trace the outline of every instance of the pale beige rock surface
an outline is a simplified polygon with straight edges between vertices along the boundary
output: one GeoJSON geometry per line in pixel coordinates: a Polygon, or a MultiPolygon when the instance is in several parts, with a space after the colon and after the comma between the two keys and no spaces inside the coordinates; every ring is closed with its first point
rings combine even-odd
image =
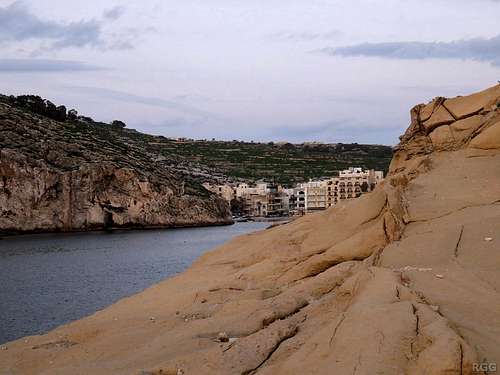
{"type": "MultiPolygon", "coordinates": [[[[471,134],[435,146],[429,134],[439,127],[429,130],[420,119],[423,104],[412,109],[412,123],[397,148],[388,177],[372,193],[324,212],[304,217],[291,223],[237,238],[202,257],[187,271],[84,319],[59,328],[43,336],[30,337],[7,344],[8,350],[0,351],[0,374],[196,374],[412,374],[472,374],[472,364],[481,360],[500,363],[500,151],[495,125],[500,117],[498,85],[480,95],[481,109],[477,109],[478,95],[452,102],[454,117],[476,116],[471,134]],[[481,140],[482,134],[488,134],[487,141],[481,140]]],[[[440,98],[438,106],[448,101],[440,98]]]]}

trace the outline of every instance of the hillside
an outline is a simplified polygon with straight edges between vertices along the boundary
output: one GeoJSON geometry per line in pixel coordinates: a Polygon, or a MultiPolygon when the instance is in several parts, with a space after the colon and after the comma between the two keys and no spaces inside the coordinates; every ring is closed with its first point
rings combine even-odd
{"type": "Polygon", "coordinates": [[[476,373],[474,363],[500,363],[500,184],[500,84],[480,93],[451,99],[440,98],[412,109],[412,122],[396,150],[388,177],[372,192],[360,198],[267,230],[237,238],[202,257],[187,271],[84,319],[59,328],[45,335],[22,339],[8,344],[0,354],[0,372],[15,374],[33,373],[54,375],[67,373],[175,375],[183,374],[246,375],[360,374],[459,375],[476,373]]]}
{"type": "Polygon", "coordinates": [[[226,203],[203,188],[199,181],[201,172],[190,168],[177,156],[164,157],[147,148],[144,143],[144,136],[138,136],[136,132],[123,128],[123,124],[116,122],[109,124],[97,123],[86,117],[78,117],[65,109],[46,104],[37,97],[28,98],[31,104],[27,107],[6,97],[1,97],[0,105],[0,233],[85,230],[110,228],[190,226],[231,223],[230,213],[226,203]]]}
{"type": "MultiPolygon", "coordinates": [[[[388,146],[355,144],[323,144],[259,143],[236,141],[230,141],[174,139],[141,133],[131,129],[123,128],[125,124],[117,120],[113,126],[95,121],[83,115],[76,119],[77,114],[63,118],[72,125],[70,131],[81,137],[88,135],[104,139],[122,151],[127,152],[131,151],[137,154],[145,154],[189,176],[196,177],[200,181],[213,178],[220,180],[251,180],[268,179],[286,185],[303,182],[313,178],[336,175],[337,171],[352,166],[359,166],[387,172],[392,155],[392,148],[388,146]]],[[[25,101],[13,101],[5,96],[0,96],[0,102],[14,104],[18,108],[43,113],[57,119],[61,116],[57,110],[66,111],[65,107],[52,105],[52,110],[40,110],[41,105],[26,105],[25,101]]],[[[68,114],[73,113],[71,109],[68,114]]]]}
{"type": "Polygon", "coordinates": [[[313,144],[269,143],[253,143],[233,141],[229,142],[217,141],[203,141],[183,140],[179,141],[163,140],[159,146],[162,152],[177,154],[195,163],[199,163],[234,179],[255,180],[266,179],[287,185],[327,176],[336,176],[338,171],[353,166],[360,166],[366,168],[387,171],[392,155],[392,147],[377,145],[351,144],[313,144]]]}

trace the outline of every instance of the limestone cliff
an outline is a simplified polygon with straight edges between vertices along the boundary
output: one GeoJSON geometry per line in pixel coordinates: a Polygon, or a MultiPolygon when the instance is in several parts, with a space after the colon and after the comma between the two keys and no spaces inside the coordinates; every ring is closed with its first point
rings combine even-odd
{"type": "Polygon", "coordinates": [[[208,192],[188,175],[178,173],[165,157],[159,160],[138,140],[131,137],[140,133],[93,122],[58,122],[0,102],[0,233],[86,230],[112,228],[140,228],[226,224],[231,222],[229,208],[225,202],[208,192]]]}
{"type": "Polygon", "coordinates": [[[238,238],[203,256],[186,272],[84,319],[55,330],[43,336],[26,338],[9,344],[0,354],[0,369],[10,374],[88,374],[298,374],[411,374],[472,374],[477,363],[500,364],[500,85],[474,95],[452,99],[439,98],[429,104],[412,109],[412,123],[402,139],[392,163],[390,176],[371,193],[324,212],[304,217],[291,223],[238,238]]]}

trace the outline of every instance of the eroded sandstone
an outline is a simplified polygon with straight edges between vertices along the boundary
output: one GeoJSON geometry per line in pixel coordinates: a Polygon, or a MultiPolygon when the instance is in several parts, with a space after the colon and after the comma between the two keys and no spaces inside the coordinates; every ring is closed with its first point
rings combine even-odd
{"type": "Polygon", "coordinates": [[[269,230],[239,237],[204,255],[186,272],[84,319],[59,328],[45,335],[20,340],[8,344],[8,350],[0,353],[0,369],[15,374],[87,374],[339,374],[472,374],[473,364],[482,361],[500,363],[500,174],[500,137],[498,131],[500,89],[500,84],[481,93],[455,100],[440,98],[428,105],[417,106],[412,111],[412,123],[398,145],[387,179],[371,193],[359,199],[269,230]],[[68,347],[42,346],[62,340],[76,344],[68,347]],[[222,331],[228,335],[227,343],[217,339],[222,331]]]}

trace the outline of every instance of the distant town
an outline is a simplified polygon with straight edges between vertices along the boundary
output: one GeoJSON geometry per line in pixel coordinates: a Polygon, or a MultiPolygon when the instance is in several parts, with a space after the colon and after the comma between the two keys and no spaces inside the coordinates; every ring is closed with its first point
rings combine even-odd
{"type": "Polygon", "coordinates": [[[254,184],[244,183],[235,183],[213,184],[207,182],[203,184],[206,189],[215,193],[224,199],[230,204],[232,213],[235,218],[275,218],[293,216],[300,216],[310,213],[327,209],[344,200],[359,198],[363,193],[372,191],[377,184],[384,179],[383,171],[364,170],[355,166],[345,170],[339,171],[338,176],[300,183],[293,187],[286,187],[279,184],[261,181],[254,184]]]}

